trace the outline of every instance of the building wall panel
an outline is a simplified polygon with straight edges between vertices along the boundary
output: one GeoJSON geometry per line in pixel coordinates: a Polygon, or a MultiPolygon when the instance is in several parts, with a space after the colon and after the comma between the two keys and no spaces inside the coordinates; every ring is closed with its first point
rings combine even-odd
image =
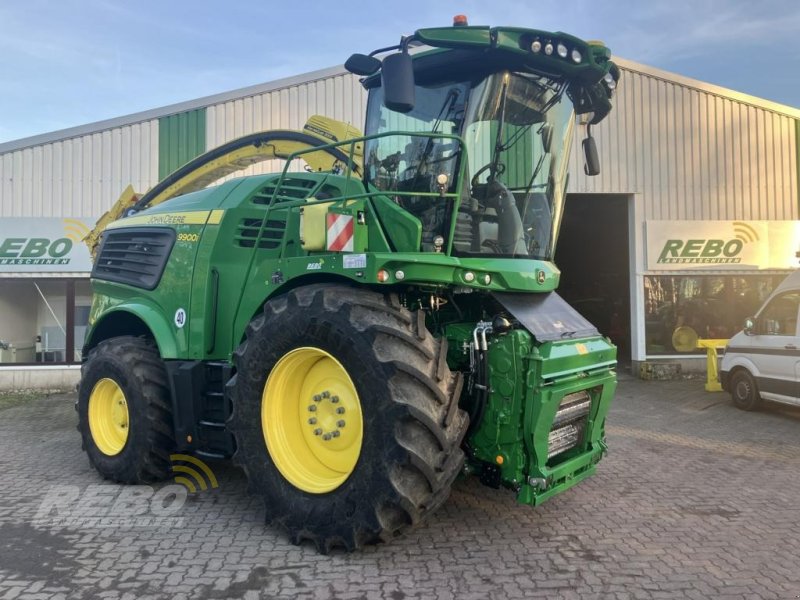
{"type": "MultiPolygon", "coordinates": [[[[316,114],[324,115],[350,124],[362,131],[366,108],[366,94],[357,78],[349,74],[340,74],[330,77],[309,81],[241,99],[235,99],[209,106],[207,110],[206,147],[210,149],[243,135],[270,129],[301,129],[309,117],[316,114]]],[[[235,175],[250,175],[279,171],[284,164],[280,161],[268,161],[252,166],[235,175]]]]}
{"type": "Polygon", "coordinates": [[[12,151],[0,155],[0,217],[19,217],[70,216],[96,219],[109,208],[128,184],[132,184],[137,191],[144,191],[158,181],[158,120],[152,120],[12,151]]]}
{"type": "Polygon", "coordinates": [[[645,219],[666,220],[693,219],[704,220],[762,219],[793,220],[799,218],[796,119],[788,115],[700,89],[645,74],[630,68],[625,68],[615,101],[615,109],[608,118],[593,130],[601,156],[602,173],[594,178],[584,175],[580,143],[585,133],[583,126],[576,128],[571,169],[570,191],[585,193],[634,193],[642,195],[645,219]]]}
{"type": "MultiPolygon", "coordinates": [[[[623,74],[611,116],[592,129],[600,149],[603,171],[598,177],[585,176],[580,144],[585,128],[576,126],[569,191],[585,193],[634,193],[640,195],[644,219],[772,219],[791,220],[800,218],[798,186],[798,121],[792,110],[771,110],[769,103],[741,100],[737,95],[656,72],[623,60],[623,74]]],[[[36,145],[16,148],[0,154],[0,217],[60,215],[96,218],[105,211],[129,182],[140,192],[152,186],[167,167],[162,155],[166,142],[175,153],[168,170],[205,148],[209,149],[254,131],[281,128],[300,129],[311,114],[323,114],[363,128],[367,96],[355,76],[331,69],[307,80],[295,78],[283,85],[237,97],[230,94],[205,106],[36,145]],[[180,114],[199,116],[206,112],[202,123],[189,128],[204,139],[190,139],[188,126],[180,130],[180,114]],[[176,149],[191,144],[194,150],[183,157],[176,149]],[[165,141],[165,128],[171,132],[165,141]]],[[[279,160],[251,166],[241,174],[272,172],[282,168],[279,160]]]]}

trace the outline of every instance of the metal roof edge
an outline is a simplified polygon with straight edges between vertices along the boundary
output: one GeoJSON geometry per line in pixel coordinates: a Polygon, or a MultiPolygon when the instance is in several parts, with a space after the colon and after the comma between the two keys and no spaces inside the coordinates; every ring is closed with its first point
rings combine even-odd
{"type": "Polygon", "coordinates": [[[96,133],[120,127],[136,124],[187,111],[203,108],[233,100],[253,96],[272,91],[348,73],[343,66],[339,65],[284,78],[203,97],[113,118],[0,143],[0,154],[96,133]]]}
{"type": "MultiPolygon", "coordinates": [[[[347,73],[342,64],[301,74],[186,101],[123,116],[10,141],[0,144],[0,154],[31,147],[65,140],[151,120],[175,114],[239,99],[347,73]]],[[[800,120],[800,109],[673,73],[614,55],[613,60],[623,69],[640,73],[647,76],[684,86],[800,120]]]]}
{"type": "Polygon", "coordinates": [[[674,73],[613,55],[612,60],[623,69],[640,73],[644,75],[694,89],[749,105],[800,120],[800,109],[787,105],[772,101],[724,87],[674,73]]]}

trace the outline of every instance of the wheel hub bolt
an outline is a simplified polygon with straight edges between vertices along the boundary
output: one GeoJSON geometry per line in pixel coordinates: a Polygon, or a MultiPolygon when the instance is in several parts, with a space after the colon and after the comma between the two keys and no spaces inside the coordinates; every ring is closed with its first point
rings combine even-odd
{"type": "Polygon", "coordinates": [[[346,424],[344,420],[338,420],[337,422],[337,426],[340,427],[340,428],[345,426],[346,424]]]}
{"type": "Polygon", "coordinates": [[[322,396],[318,394],[316,395],[314,395],[313,398],[314,402],[319,402],[322,400],[322,396]]]}
{"type": "Polygon", "coordinates": [[[314,412],[317,410],[317,406],[315,405],[309,405],[308,407],[308,411],[310,412],[314,412]]]}
{"type": "Polygon", "coordinates": [[[335,404],[339,402],[339,397],[335,395],[331,398],[331,402],[335,404]]]}
{"type": "Polygon", "coordinates": [[[329,441],[332,437],[333,436],[329,433],[327,433],[323,436],[323,440],[325,441],[329,441]]]}
{"type": "Polygon", "coordinates": [[[320,428],[318,428],[313,431],[314,435],[318,436],[322,434],[322,429],[320,428]]]}
{"type": "Polygon", "coordinates": [[[308,421],[309,424],[313,425],[317,423],[317,419],[313,417],[311,418],[309,418],[308,421]]]}
{"type": "Polygon", "coordinates": [[[340,436],[340,432],[339,430],[335,430],[331,433],[332,437],[337,438],[340,436]]]}
{"type": "Polygon", "coordinates": [[[339,407],[336,409],[336,413],[339,414],[344,414],[345,412],[345,408],[343,407],[339,407]]]}
{"type": "Polygon", "coordinates": [[[330,397],[330,392],[326,390],[327,391],[323,391],[321,395],[322,398],[326,399],[330,397]]]}

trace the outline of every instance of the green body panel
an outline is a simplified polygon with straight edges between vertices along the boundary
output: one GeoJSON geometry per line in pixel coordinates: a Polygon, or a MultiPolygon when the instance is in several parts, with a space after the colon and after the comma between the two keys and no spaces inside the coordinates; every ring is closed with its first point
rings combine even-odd
{"type": "Polygon", "coordinates": [[[616,364],[616,348],[602,337],[591,338],[558,342],[547,342],[538,347],[534,352],[535,359],[541,363],[540,376],[545,379],[563,378],[582,374],[592,369],[603,368],[613,368],[616,364]]]}
{"type": "MultiPolygon", "coordinates": [[[[468,439],[471,468],[478,471],[482,464],[495,464],[503,484],[517,491],[519,502],[537,505],[556,493],[568,488],[590,474],[606,449],[604,438],[604,422],[616,385],[616,378],[612,369],[616,362],[616,349],[604,337],[595,337],[559,342],[538,343],[529,332],[517,329],[489,341],[488,359],[489,373],[489,395],[481,421],[468,439]],[[587,390],[592,400],[581,444],[548,460],[548,435],[562,399],[567,395],[587,390]],[[538,482],[535,486],[530,484],[531,477],[538,482]]],[[[455,324],[447,327],[449,364],[457,368],[463,361],[462,347],[472,336],[472,324],[455,324]]]]}
{"type": "Polygon", "coordinates": [[[95,346],[100,340],[95,335],[106,322],[116,320],[123,316],[133,315],[142,321],[153,335],[162,357],[177,357],[180,353],[179,348],[183,340],[179,340],[172,325],[168,320],[160,305],[152,298],[146,297],[133,291],[127,286],[106,282],[94,281],[93,286],[93,302],[88,322],[87,335],[85,341],[85,346],[95,346]]]}
{"type": "Polygon", "coordinates": [[[159,118],[159,178],[162,179],[190,160],[206,151],[206,108],[198,109],[159,118]]]}
{"type": "MultiPolygon", "coordinates": [[[[210,287],[208,283],[210,276],[209,258],[220,226],[201,224],[163,224],[147,224],[146,226],[175,229],[176,240],[162,276],[156,288],[150,291],[123,284],[96,279],[92,279],[93,299],[86,342],[89,347],[94,345],[93,335],[100,322],[116,311],[124,311],[137,315],[147,324],[158,344],[162,357],[180,359],[205,357],[202,350],[211,338],[208,323],[209,316],[203,298],[210,287]],[[184,327],[175,327],[174,316],[178,309],[184,309],[188,318],[184,327]],[[192,290],[203,290],[196,293],[192,290]]],[[[202,213],[216,208],[244,180],[234,180],[225,184],[183,196],[172,201],[149,209],[146,214],[153,217],[165,216],[177,213],[186,214],[202,213]]]]}
{"type": "MultiPolygon", "coordinates": [[[[498,68],[511,59],[522,60],[531,71],[561,74],[586,87],[575,95],[577,114],[593,113],[591,124],[599,123],[612,109],[610,94],[597,84],[610,70],[618,74],[618,68],[610,61],[611,50],[599,42],[587,42],[566,33],[511,27],[477,27],[454,27],[418,29],[413,38],[436,48],[430,51],[418,53],[413,57],[417,60],[434,53],[446,52],[450,49],[467,49],[496,53],[498,68]],[[534,39],[564,43],[570,48],[578,49],[582,56],[581,63],[575,63],[559,59],[554,51],[550,57],[543,52],[535,53],[530,51],[530,42],[534,39]]],[[[377,84],[381,75],[374,75],[365,80],[368,87],[377,84]]]]}
{"type": "MultiPolygon", "coordinates": [[[[578,482],[586,471],[592,470],[606,450],[604,431],[605,420],[616,386],[616,375],[611,369],[602,368],[577,376],[549,381],[540,379],[535,387],[529,386],[526,392],[524,423],[526,445],[532,459],[527,476],[544,480],[546,484],[538,489],[526,482],[517,493],[519,502],[537,504],[578,482]],[[547,457],[548,433],[561,400],[565,395],[588,390],[592,403],[581,444],[557,457],[557,462],[549,463],[547,457]]],[[[606,351],[615,353],[615,348],[606,341],[606,351]]],[[[532,375],[529,371],[528,378],[530,384],[532,375]]],[[[546,367],[546,360],[541,366],[546,367]]]]}
{"type": "Polygon", "coordinates": [[[524,391],[528,383],[526,357],[531,352],[534,341],[524,330],[515,330],[490,342],[489,359],[489,397],[482,420],[469,440],[474,459],[498,465],[504,481],[516,486],[524,480],[529,458],[526,454],[523,438],[524,391]],[[498,464],[498,457],[502,457],[502,464],[498,464]]]}
{"type": "MultiPolygon", "coordinates": [[[[286,235],[274,247],[254,249],[236,244],[240,224],[246,219],[264,219],[268,206],[252,202],[263,187],[276,179],[274,174],[229,181],[218,187],[187,195],[150,209],[143,214],[155,216],[216,210],[225,211],[219,224],[172,225],[165,223],[147,225],[173,228],[179,234],[195,234],[198,241],[177,241],[158,287],[150,293],[130,287],[130,298],[136,298],[145,295],[170,318],[180,307],[187,311],[188,325],[175,333],[180,342],[174,345],[178,352],[165,358],[227,359],[243,337],[245,327],[267,299],[303,283],[338,280],[389,287],[397,283],[396,272],[403,271],[405,284],[416,284],[443,290],[455,286],[484,291],[511,291],[545,292],[557,289],[560,273],[554,263],[538,260],[498,258],[459,258],[439,253],[391,252],[379,227],[370,227],[369,216],[375,213],[361,200],[333,203],[328,211],[357,216],[359,212],[365,213],[365,224],[357,229],[355,252],[363,249],[365,266],[360,268],[345,268],[342,252],[306,252],[300,245],[300,204],[289,202],[286,208],[272,207],[267,220],[285,221],[286,235]],[[218,272],[218,296],[211,297],[212,268],[218,272]],[[376,274],[382,269],[389,271],[389,279],[380,285],[376,274]],[[472,282],[466,279],[467,272],[474,275],[472,282]],[[372,238],[380,251],[373,251],[372,238]],[[212,329],[209,323],[213,320],[217,325],[212,329]]],[[[99,319],[112,301],[116,304],[122,299],[119,290],[128,286],[97,281],[94,317],[99,319]]],[[[360,182],[333,175],[303,175],[306,179],[323,178],[345,192],[364,193],[360,182]]]]}
{"type": "Polygon", "coordinates": [[[384,196],[376,198],[373,204],[375,215],[382,223],[389,242],[397,252],[415,252],[420,247],[422,232],[421,222],[415,217],[402,209],[396,204],[384,196]]]}
{"type": "Polygon", "coordinates": [[[421,42],[446,48],[451,47],[455,48],[474,47],[480,48],[491,46],[491,28],[487,26],[462,26],[460,27],[447,27],[429,28],[417,30],[416,35],[421,42]]]}
{"type": "MultiPolygon", "coordinates": [[[[448,191],[414,193],[417,199],[448,202],[450,230],[443,247],[422,244],[423,223],[397,200],[403,192],[384,193],[366,185],[351,173],[289,172],[291,161],[302,152],[291,155],[283,173],[243,178],[179,197],[111,225],[111,229],[169,228],[177,235],[161,279],[153,291],[93,277],[94,296],[85,351],[95,346],[116,318],[122,323],[123,315],[135,315],[152,334],[164,360],[229,361],[246,334],[247,326],[268,301],[304,284],[341,282],[398,295],[408,310],[425,310],[426,322],[434,336],[448,338],[447,363],[454,370],[470,374],[476,327],[504,311],[491,292],[546,293],[557,289],[561,273],[553,262],[528,258],[501,258],[493,255],[464,257],[452,256],[454,231],[461,198],[468,197],[466,148],[448,191]],[[313,205],[324,205],[326,217],[353,221],[352,248],[346,252],[305,250],[305,235],[318,240],[320,231],[305,232],[306,219],[318,225],[318,209],[304,212],[313,205]],[[174,317],[180,310],[188,315],[184,324],[174,317]]],[[[465,441],[470,469],[516,491],[519,501],[535,505],[590,475],[605,449],[604,423],[615,385],[616,349],[601,335],[550,342],[538,340],[518,322],[516,329],[489,334],[484,354],[488,383],[480,413],[476,413],[476,396],[471,375],[459,401],[463,409],[480,415],[465,441]],[[548,460],[549,433],[564,396],[586,391],[592,403],[578,444],[548,460]]],[[[523,56],[529,65],[546,70],[554,65],[552,57],[530,54],[522,42],[542,32],[512,28],[497,29],[462,27],[419,30],[416,38],[444,48],[494,48],[510,54],[523,56]]],[[[194,111],[161,119],[161,173],[168,173],[204,149],[204,113],[194,111]]],[[[558,63],[561,70],[597,84],[604,71],[607,49],[560,34],[553,34],[586,52],[586,64],[558,63]]],[[[585,91],[601,119],[611,105],[586,87],[585,91]]],[[[333,144],[346,153],[370,137],[333,144]]],[[[532,160],[532,149],[523,145],[519,151],[519,164],[532,160]]],[[[435,134],[463,144],[457,135],[435,134]]],[[[525,168],[512,164],[508,168],[519,170],[521,182],[525,168]]],[[[421,132],[397,132],[407,137],[421,132]]]]}
{"type": "Polygon", "coordinates": [[[206,225],[202,231],[196,254],[196,267],[192,275],[192,292],[188,310],[189,318],[189,353],[187,358],[196,359],[203,359],[213,356],[218,343],[224,348],[226,340],[218,338],[217,325],[220,321],[219,315],[221,298],[227,296],[220,291],[221,279],[220,265],[212,264],[212,258],[221,227],[215,225],[206,225]]]}

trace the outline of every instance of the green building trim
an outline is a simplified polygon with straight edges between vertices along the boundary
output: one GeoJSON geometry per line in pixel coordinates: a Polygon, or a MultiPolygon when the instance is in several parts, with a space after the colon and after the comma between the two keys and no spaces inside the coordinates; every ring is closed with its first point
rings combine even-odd
{"type": "Polygon", "coordinates": [[[159,179],[162,179],[187,162],[206,151],[206,108],[193,110],[159,118],[159,179]]]}

